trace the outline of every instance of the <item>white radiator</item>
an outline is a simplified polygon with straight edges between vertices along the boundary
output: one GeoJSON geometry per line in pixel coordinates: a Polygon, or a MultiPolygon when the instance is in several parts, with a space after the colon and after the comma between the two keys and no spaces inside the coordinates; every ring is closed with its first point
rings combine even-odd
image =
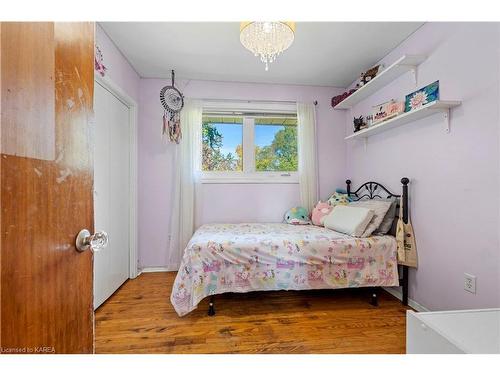
{"type": "Polygon", "coordinates": [[[407,354],[420,354],[485,353],[500,353],[500,309],[486,309],[482,310],[470,310],[427,312],[418,313],[407,310],[406,347],[407,354]]]}

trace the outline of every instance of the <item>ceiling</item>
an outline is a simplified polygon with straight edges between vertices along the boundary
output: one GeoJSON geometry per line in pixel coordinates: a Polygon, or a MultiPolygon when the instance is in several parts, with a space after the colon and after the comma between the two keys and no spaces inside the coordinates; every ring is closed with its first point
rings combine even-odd
{"type": "Polygon", "coordinates": [[[170,70],[175,68],[176,78],[243,82],[274,83],[346,87],[359,76],[360,72],[372,66],[423,24],[413,22],[352,22],[348,23],[332,22],[297,22],[295,40],[291,47],[281,55],[270,66],[268,72],[260,60],[242,46],[239,40],[239,22],[105,22],[100,24],[142,78],[170,78],[170,70]]]}

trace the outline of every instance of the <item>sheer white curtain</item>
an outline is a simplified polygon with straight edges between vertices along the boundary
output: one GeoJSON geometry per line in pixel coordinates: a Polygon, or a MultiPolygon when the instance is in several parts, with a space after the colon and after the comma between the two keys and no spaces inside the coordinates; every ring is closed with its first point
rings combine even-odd
{"type": "Polygon", "coordinates": [[[317,202],[318,196],[317,158],[316,147],[316,119],[315,106],[311,103],[297,103],[298,131],[299,176],[300,194],[301,206],[311,211],[317,202]]]}
{"type": "Polygon", "coordinates": [[[182,257],[183,252],[194,231],[196,186],[198,182],[199,171],[201,170],[202,128],[202,105],[201,101],[193,100],[186,100],[185,106],[181,112],[181,116],[180,120],[182,133],[182,138],[180,143],[176,148],[174,163],[175,172],[173,183],[174,188],[173,205],[171,216],[170,229],[171,237],[170,241],[168,262],[170,267],[175,267],[179,265],[182,257]]]}

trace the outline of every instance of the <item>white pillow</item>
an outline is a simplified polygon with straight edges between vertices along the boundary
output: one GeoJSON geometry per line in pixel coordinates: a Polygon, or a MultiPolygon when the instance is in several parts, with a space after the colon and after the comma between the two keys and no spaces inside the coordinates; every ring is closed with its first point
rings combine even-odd
{"type": "Polygon", "coordinates": [[[324,219],[324,226],[335,231],[347,234],[356,237],[360,237],[363,233],[374,215],[374,211],[363,207],[337,205],[324,219]]]}
{"type": "Polygon", "coordinates": [[[363,200],[361,201],[350,202],[349,206],[361,207],[373,210],[374,214],[370,222],[366,227],[361,237],[368,237],[375,231],[379,228],[392,203],[391,201],[371,200],[363,200]]]}

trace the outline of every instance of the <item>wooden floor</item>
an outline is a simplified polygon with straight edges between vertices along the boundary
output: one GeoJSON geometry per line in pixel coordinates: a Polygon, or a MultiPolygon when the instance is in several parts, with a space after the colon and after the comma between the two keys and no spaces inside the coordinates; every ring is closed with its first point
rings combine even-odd
{"type": "Polygon", "coordinates": [[[103,305],[96,312],[95,353],[405,353],[405,309],[397,299],[385,292],[379,294],[379,308],[369,305],[367,292],[362,289],[340,290],[260,292],[215,296],[216,316],[212,317],[207,316],[207,298],[200,303],[198,309],[181,318],[177,316],[169,300],[175,273],[147,273],[127,282],[103,305]]]}

